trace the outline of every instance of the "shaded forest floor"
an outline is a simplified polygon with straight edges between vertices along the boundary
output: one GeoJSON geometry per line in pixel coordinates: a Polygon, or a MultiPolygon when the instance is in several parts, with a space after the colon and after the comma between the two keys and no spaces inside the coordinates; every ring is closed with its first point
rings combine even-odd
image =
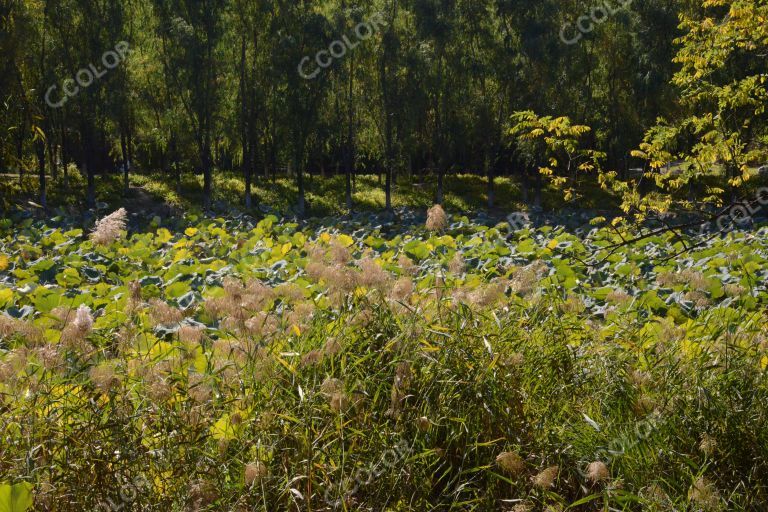
{"type": "MultiPolygon", "coordinates": [[[[181,211],[198,212],[202,203],[202,175],[184,174],[179,184],[173,176],[159,173],[131,174],[128,195],[122,192],[122,175],[108,174],[97,177],[97,199],[100,209],[108,210],[123,206],[152,215],[173,216],[181,211]]],[[[488,212],[488,183],[485,177],[467,174],[446,175],[444,182],[444,206],[449,211],[467,213],[488,212]]],[[[295,181],[288,177],[266,178],[259,176],[254,179],[252,215],[275,214],[279,216],[291,216],[298,197],[295,181]]],[[[345,205],[345,176],[306,176],[306,198],[309,217],[339,216],[350,213],[345,205]]],[[[437,187],[435,175],[399,177],[393,186],[393,208],[426,209],[434,203],[437,187]]],[[[28,173],[20,183],[17,175],[0,175],[0,207],[11,210],[38,209],[38,177],[28,173]]],[[[53,181],[49,176],[48,200],[50,209],[75,214],[84,210],[87,180],[81,175],[70,175],[66,187],[62,176],[53,181]]],[[[245,212],[244,204],[245,186],[241,175],[229,172],[214,173],[213,211],[219,213],[245,212]]],[[[354,212],[379,212],[385,208],[385,195],[381,177],[374,175],[356,176],[353,191],[354,212]]],[[[500,177],[495,180],[495,206],[489,213],[503,218],[511,212],[528,209],[525,194],[516,178],[500,177]]],[[[617,200],[594,188],[578,201],[578,208],[607,211],[617,208],[617,200]]],[[[544,188],[542,195],[542,204],[545,210],[557,210],[575,205],[564,204],[560,191],[544,188]]]]}

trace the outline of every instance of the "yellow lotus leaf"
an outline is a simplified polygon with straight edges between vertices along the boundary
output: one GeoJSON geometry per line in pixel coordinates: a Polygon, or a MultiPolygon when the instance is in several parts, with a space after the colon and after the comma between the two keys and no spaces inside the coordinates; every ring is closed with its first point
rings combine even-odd
{"type": "Polygon", "coordinates": [[[164,228],[161,228],[157,230],[157,240],[162,244],[164,244],[168,242],[172,239],[172,235],[168,229],[164,228]]]}
{"type": "Polygon", "coordinates": [[[339,235],[338,235],[337,239],[341,245],[345,246],[343,247],[348,247],[354,244],[354,238],[353,240],[350,236],[343,234],[339,235]]]}

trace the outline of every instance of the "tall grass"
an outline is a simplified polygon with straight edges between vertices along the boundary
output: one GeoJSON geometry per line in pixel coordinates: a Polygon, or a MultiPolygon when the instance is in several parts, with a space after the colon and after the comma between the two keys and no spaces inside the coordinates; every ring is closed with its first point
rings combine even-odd
{"type": "Polygon", "coordinates": [[[566,510],[762,510],[768,502],[768,417],[768,390],[756,348],[765,341],[763,318],[744,318],[738,326],[712,313],[698,319],[693,346],[682,351],[675,330],[658,323],[655,329],[608,329],[583,318],[554,293],[543,289],[527,303],[513,300],[487,307],[457,303],[448,292],[431,289],[417,300],[395,303],[378,290],[348,297],[337,310],[318,313],[305,329],[275,332],[267,339],[246,340],[247,354],[224,350],[220,340],[204,337],[199,349],[175,335],[166,343],[140,332],[146,313],[140,309],[127,315],[125,337],[133,325],[139,331],[130,341],[91,334],[92,352],[63,351],[58,358],[16,335],[6,344],[0,422],[0,476],[27,479],[35,484],[37,510],[88,511],[104,502],[126,503],[125,482],[141,477],[148,483],[131,489],[130,510],[330,510],[334,503],[344,510],[566,510]],[[511,475],[495,462],[502,452],[517,452],[525,463],[521,471],[511,475]],[[596,483],[585,477],[586,466],[597,459],[608,463],[610,479],[596,483]],[[531,479],[553,465],[560,468],[551,487],[537,488],[531,479]],[[354,483],[354,495],[340,491],[354,483]],[[400,445],[399,458],[388,452],[400,445]]]}

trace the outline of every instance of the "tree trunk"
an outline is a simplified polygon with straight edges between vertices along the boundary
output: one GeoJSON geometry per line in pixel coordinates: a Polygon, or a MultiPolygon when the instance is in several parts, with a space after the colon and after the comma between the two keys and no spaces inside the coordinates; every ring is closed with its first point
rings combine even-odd
{"type": "Polygon", "coordinates": [[[442,205],[444,198],[444,184],[443,182],[444,174],[442,166],[438,167],[437,185],[436,200],[436,204],[442,205]]]}
{"type": "Polygon", "coordinates": [[[542,194],[543,182],[541,173],[537,169],[535,172],[535,190],[534,207],[541,210],[542,202],[542,194]]]}
{"type": "Polygon", "coordinates": [[[44,210],[47,210],[46,169],[46,158],[45,143],[42,139],[36,142],[39,172],[39,201],[44,210]]]}
{"type": "Polygon", "coordinates": [[[529,174],[528,170],[524,168],[521,174],[520,181],[521,195],[521,199],[523,203],[527,204],[529,203],[530,189],[529,174]]]}
{"type": "Polygon", "coordinates": [[[96,205],[95,178],[93,159],[93,132],[92,127],[87,120],[83,119],[82,129],[81,130],[83,142],[83,171],[85,172],[87,179],[86,205],[90,209],[94,209],[96,205]]]}
{"type": "Polygon", "coordinates": [[[131,121],[129,117],[126,122],[126,168],[124,172],[124,186],[126,191],[129,191],[130,183],[129,174],[131,170],[134,160],[133,155],[133,151],[131,121]]]}
{"type": "Polygon", "coordinates": [[[251,188],[251,145],[249,142],[249,124],[248,115],[249,113],[247,95],[247,80],[246,59],[247,41],[244,34],[241,38],[240,73],[240,104],[241,109],[240,113],[241,119],[240,127],[241,131],[242,161],[242,171],[244,176],[245,186],[245,208],[250,209],[252,205],[251,188]]]}
{"type": "Polygon", "coordinates": [[[17,152],[16,156],[19,175],[19,184],[23,191],[23,177],[24,173],[23,156],[23,151],[24,133],[23,133],[26,128],[23,125],[19,132],[17,139],[17,152]]]}
{"type": "Polygon", "coordinates": [[[127,195],[129,190],[129,174],[128,165],[127,142],[127,137],[124,131],[121,134],[121,146],[123,174],[123,191],[124,195],[127,195]]]}
{"type": "Polygon", "coordinates": [[[47,141],[47,148],[49,160],[49,167],[51,168],[52,178],[54,181],[58,179],[58,167],[56,164],[56,146],[51,143],[50,136],[47,141]]]}
{"type": "Polygon", "coordinates": [[[354,108],[353,104],[354,98],[353,94],[354,74],[354,56],[349,56],[349,63],[348,102],[348,121],[347,146],[345,152],[345,196],[347,209],[351,212],[353,211],[352,188],[352,172],[354,148],[354,131],[353,127],[354,121],[354,108]]]}
{"type": "Polygon", "coordinates": [[[299,218],[304,218],[306,211],[305,196],[303,164],[303,142],[297,142],[295,149],[294,160],[293,164],[295,169],[298,193],[297,214],[299,218]]]}
{"type": "Polygon", "coordinates": [[[391,116],[387,116],[386,125],[386,149],[387,157],[386,155],[385,182],[385,208],[387,212],[392,211],[392,187],[393,165],[393,161],[392,154],[393,150],[391,116]]]}
{"type": "Polygon", "coordinates": [[[248,157],[243,159],[245,186],[245,209],[252,209],[252,172],[251,157],[250,153],[252,148],[248,147],[248,157]]]}
{"type": "Polygon", "coordinates": [[[495,190],[494,185],[495,179],[495,175],[493,166],[490,160],[490,155],[486,153],[485,163],[484,161],[485,169],[485,173],[487,177],[487,193],[488,209],[491,210],[494,208],[495,198],[495,190]]]}
{"type": "Polygon", "coordinates": [[[88,208],[92,209],[96,207],[95,178],[93,168],[87,161],[84,165],[87,177],[87,194],[86,203],[88,208]]]}
{"type": "Polygon", "coordinates": [[[63,186],[65,191],[68,190],[69,186],[68,165],[67,160],[68,155],[66,133],[65,124],[62,120],[61,133],[61,140],[60,157],[62,165],[63,173],[63,186]]]}
{"type": "Polygon", "coordinates": [[[210,148],[207,143],[203,142],[201,149],[201,153],[200,157],[203,168],[204,179],[203,194],[203,208],[207,211],[211,209],[212,203],[212,173],[211,166],[212,164],[211,159],[210,148]]]}

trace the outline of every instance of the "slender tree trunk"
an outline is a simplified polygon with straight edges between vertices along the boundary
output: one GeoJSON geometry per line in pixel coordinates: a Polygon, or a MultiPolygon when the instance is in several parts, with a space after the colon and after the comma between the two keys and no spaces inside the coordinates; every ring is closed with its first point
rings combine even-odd
{"type": "Polygon", "coordinates": [[[349,63],[348,96],[347,100],[348,102],[347,144],[345,152],[345,196],[347,209],[351,212],[353,211],[352,186],[352,173],[354,149],[354,131],[353,127],[354,121],[354,108],[353,104],[354,98],[353,94],[354,74],[354,56],[349,56],[349,63]]]}
{"type": "Polygon", "coordinates": [[[66,192],[69,188],[68,159],[69,154],[67,146],[66,131],[62,124],[61,133],[61,140],[60,157],[62,162],[63,180],[63,187],[66,192]]]}
{"type": "Polygon", "coordinates": [[[303,163],[303,146],[304,144],[300,135],[300,140],[297,140],[295,147],[295,151],[293,164],[295,169],[298,193],[297,214],[299,218],[303,218],[306,212],[303,163]]]}
{"type": "Polygon", "coordinates": [[[130,179],[129,174],[131,170],[134,161],[133,150],[133,134],[131,126],[131,121],[130,116],[126,122],[126,167],[124,177],[124,185],[127,191],[130,186],[130,179]]]}
{"type": "Polygon", "coordinates": [[[530,192],[529,173],[527,169],[523,168],[520,178],[521,197],[522,203],[528,204],[529,200],[530,192]]]}
{"type": "Polygon", "coordinates": [[[245,209],[252,209],[252,169],[249,156],[248,162],[244,162],[244,166],[245,194],[245,209]]]}
{"type": "Polygon", "coordinates": [[[244,200],[246,209],[252,209],[252,172],[251,153],[252,149],[247,141],[243,141],[245,145],[242,166],[243,164],[242,172],[243,170],[245,185],[245,195],[244,200]]]}
{"type": "Polygon", "coordinates": [[[485,169],[485,173],[487,177],[487,193],[488,209],[491,210],[494,208],[495,198],[495,177],[493,165],[491,162],[490,154],[486,153],[484,163],[485,169]]]}
{"type": "Polygon", "coordinates": [[[241,117],[241,122],[240,127],[241,131],[242,161],[242,171],[244,176],[245,186],[245,195],[244,200],[246,209],[251,209],[252,205],[251,188],[251,146],[249,142],[249,128],[247,90],[247,80],[246,59],[247,41],[244,34],[241,39],[240,72],[240,95],[241,109],[240,113],[241,117]]]}
{"type": "Polygon", "coordinates": [[[127,136],[123,130],[121,136],[121,145],[123,173],[123,191],[124,195],[127,195],[129,190],[129,176],[128,163],[127,140],[127,136]]]}
{"type": "Polygon", "coordinates": [[[83,150],[84,148],[83,163],[84,169],[87,179],[87,183],[86,204],[89,209],[94,209],[96,205],[95,177],[93,159],[93,135],[92,128],[84,118],[83,123],[83,150]]]}
{"type": "MultiPolygon", "coordinates": [[[[49,160],[48,164],[51,170],[52,180],[58,180],[58,168],[55,161],[56,155],[55,156],[56,147],[51,141],[50,137],[46,141],[49,160]]],[[[51,130],[51,138],[55,130],[51,130]]]]}
{"type": "Polygon", "coordinates": [[[383,106],[385,137],[385,167],[384,171],[385,175],[385,209],[388,213],[392,211],[392,196],[393,150],[393,119],[392,96],[390,76],[392,60],[394,60],[390,38],[393,37],[393,25],[390,25],[387,34],[384,39],[383,48],[380,65],[380,78],[383,106]]]}
{"type": "Polygon", "coordinates": [[[92,209],[96,207],[96,198],[95,187],[95,177],[94,173],[93,168],[87,161],[84,165],[87,177],[87,194],[86,203],[88,208],[92,209]]]}
{"type": "Polygon", "coordinates": [[[36,142],[39,173],[39,201],[44,210],[47,210],[47,200],[46,177],[46,160],[45,141],[40,140],[36,142]]]}
{"type": "Polygon", "coordinates": [[[443,179],[446,159],[445,134],[445,124],[443,116],[447,116],[445,109],[445,94],[442,89],[443,81],[443,49],[441,46],[438,55],[438,97],[436,103],[436,119],[437,123],[436,130],[439,147],[433,149],[440,152],[438,159],[438,170],[436,198],[436,203],[442,205],[444,197],[443,179]]]}
{"type": "Polygon", "coordinates": [[[437,184],[436,200],[436,204],[442,205],[444,198],[444,172],[441,164],[438,169],[437,184]]]}
{"type": "Polygon", "coordinates": [[[61,162],[63,174],[63,186],[65,191],[68,190],[69,185],[68,168],[68,153],[66,133],[65,124],[66,124],[63,118],[62,121],[60,132],[61,147],[60,148],[59,154],[61,162]]]}
{"type": "Polygon", "coordinates": [[[205,210],[210,210],[212,205],[212,176],[210,147],[207,142],[203,142],[201,146],[201,153],[200,157],[203,168],[204,179],[203,194],[203,206],[205,210]]]}
{"type": "Polygon", "coordinates": [[[23,187],[23,177],[24,173],[23,156],[24,131],[27,127],[24,126],[19,130],[19,134],[17,138],[17,150],[16,155],[17,163],[19,174],[19,185],[23,187]]]}
{"type": "Polygon", "coordinates": [[[392,141],[391,122],[387,120],[387,153],[385,175],[385,208],[387,212],[392,211],[392,186],[393,170],[392,147],[392,141]]]}

